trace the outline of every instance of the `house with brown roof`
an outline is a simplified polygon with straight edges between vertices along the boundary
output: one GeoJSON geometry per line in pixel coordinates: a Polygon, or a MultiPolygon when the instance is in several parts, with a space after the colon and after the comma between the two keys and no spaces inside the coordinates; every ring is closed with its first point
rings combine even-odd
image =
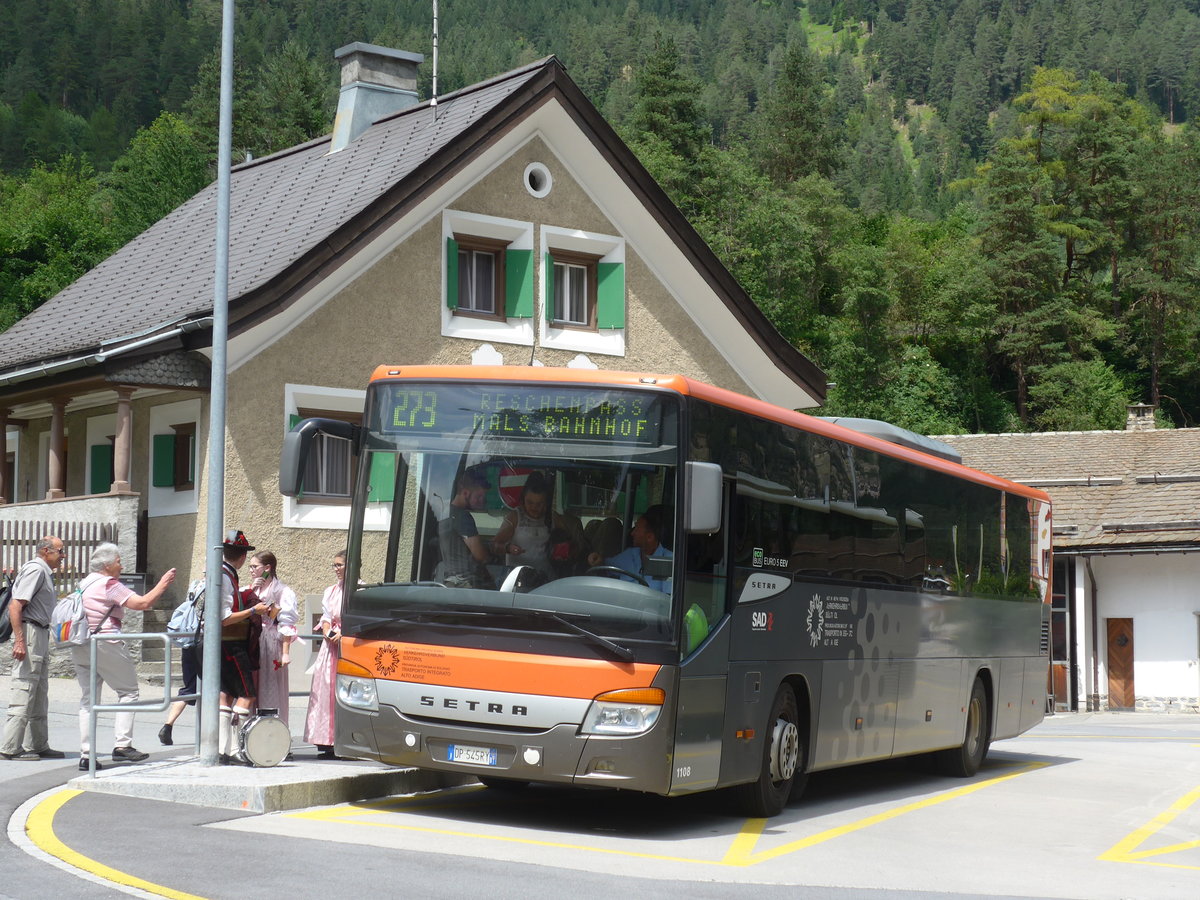
{"type": "MultiPolygon", "coordinates": [[[[281,576],[308,594],[328,582],[328,558],[343,544],[348,515],[350,457],[331,442],[318,462],[320,484],[298,499],[279,496],[277,471],[283,435],[297,417],[320,415],[356,420],[369,373],[379,364],[493,364],[583,367],[683,374],[797,409],[821,405],[826,389],[824,374],[779,335],[553,56],[434,100],[418,101],[416,86],[421,55],[356,43],[340,49],[343,88],[333,134],[239,166],[232,171],[227,382],[225,519],[279,556],[281,576]]],[[[10,538],[82,522],[110,524],[130,568],[156,576],[177,565],[181,585],[202,571],[213,319],[216,185],[205,189],[0,336],[0,421],[6,434],[8,467],[0,467],[0,525],[5,567],[17,564],[25,551],[10,538]]]]}
{"type": "Polygon", "coordinates": [[[1158,429],[1150,406],[1130,406],[1126,431],[947,436],[940,438],[961,452],[965,464],[1047,491],[1053,500],[1053,535],[1052,690],[1057,708],[1070,710],[1135,709],[1200,712],[1200,429],[1158,429]]]}

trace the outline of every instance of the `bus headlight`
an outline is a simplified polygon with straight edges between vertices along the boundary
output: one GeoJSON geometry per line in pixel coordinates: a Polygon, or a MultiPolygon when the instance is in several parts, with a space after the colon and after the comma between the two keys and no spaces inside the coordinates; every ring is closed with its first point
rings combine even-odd
{"type": "Polygon", "coordinates": [[[353,676],[339,675],[337,681],[338,700],[344,705],[348,707],[370,711],[378,711],[378,702],[376,688],[374,679],[353,676]]]}
{"type": "Polygon", "coordinates": [[[343,658],[337,661],[337,690],[338,700],[347,707],[369,711],[378,711],[378,698],[375,681],[369,670],[359,664],[343,658]]]}
{"type": "Polygon", "coordinates": [[[635,735],[649,731],[658,720],[665,697],[664,691],[657,688],[640,688],[607,692],[596,697],[591,704],[580,728],[580,734],[635,735]]]}

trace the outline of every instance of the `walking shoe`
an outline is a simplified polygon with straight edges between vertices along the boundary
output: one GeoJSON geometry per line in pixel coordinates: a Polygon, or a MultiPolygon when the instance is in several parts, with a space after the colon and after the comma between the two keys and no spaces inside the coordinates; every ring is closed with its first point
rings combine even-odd
{"type": "Polygon", "coordinates": [[[135,749],[131,746],[114,748],[111,755],[114,761],[141,762],[148,758],[149,754],[135,749]]]}
{"type": "Polygon", "coordinates": [[[44,759],[65,759],[66,754],[62,751],[50,748],[46,748],[39,751],[34,751],[39,758],[44,759]]]}
{"type": "Polygon", "coordinates": [[[0,759],[8,760],[12,761],[17,760],[21,761],[32,760],[36,760],[40,758],[38,754],[31,751],[22,751],[12,754],[0,752],[0,759]]]}
{"type": "Polygon", "coordinates": [[[158,733],[158,739],[162,745],[170,746],[173,745],[172,732],[173,728],[171,724],[164,724],[160,729],[158,733]]]}
{"type": "MultiPolygon", "coordinates": [[[[80,771],[89,771],[89,756],[80,756],[79,767],[80,771]]],[[[97,760],[95,767],[97,771],[101,770],[103,767],[99,761],[97,760]]]]}

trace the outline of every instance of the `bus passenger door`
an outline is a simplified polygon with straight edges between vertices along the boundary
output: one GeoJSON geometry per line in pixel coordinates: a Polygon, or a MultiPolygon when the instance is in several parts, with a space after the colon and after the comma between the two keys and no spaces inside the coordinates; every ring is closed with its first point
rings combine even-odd
{"type": "MultiPolygon", "coordinates": [[[[728,583],[726,541],[727,529],[723,523],[721,531],[711,534],[683,534],[685,549],[682,609],[684,613],[681,642],[682,661],[679,678],[674,761],[672,771],[671,795],[714,788],[717,784],[720,768],[729,652],[728,583]]],[[[729,487],[727,483],[723,508],[728,511],[729,487]]]]}

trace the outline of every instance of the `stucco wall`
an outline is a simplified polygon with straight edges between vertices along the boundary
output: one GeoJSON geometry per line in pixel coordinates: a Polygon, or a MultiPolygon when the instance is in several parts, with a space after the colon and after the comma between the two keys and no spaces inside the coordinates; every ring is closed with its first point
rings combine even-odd
{"type": "MultiPolygon", "coordinates": [[[[256,547],[270,549],[280,557],[280,575],[311,603],[331,580],[330,558],[346,541],[341,529],[284,528],[277,476],[284,417],[284,388],[287,383],[362,390],[376,364],[468,364],[481,342],[444,337],[441,330],[442,263],[443,251],[440,217],[434,217],[283,337],[231,372],[229,383],[225,526],[242,528],[256,547]]],[[[633,247],[626,246],[626,354],[622,357],[597,354],[589,358],[599,367],[681,373],[740,391],[746,387],[665,289],[633,247]]],[[[533,141],[448,205],[454,210],[508,218],[619,236],[620,229],[605,217],[540,141],[533,141]],[[535,199],[522,186],[525,167],[534,160],[550,168],[555,187],[545,199],[535,199]]],[[[529,364],[531,347],[492,343],[508,365],[529,364]]],[[[577,353],[536,348],[535,359],[546,365],[567,365],[577,353]]],[[[203,510],[196,525],[202,529],[203,510]]]]}

